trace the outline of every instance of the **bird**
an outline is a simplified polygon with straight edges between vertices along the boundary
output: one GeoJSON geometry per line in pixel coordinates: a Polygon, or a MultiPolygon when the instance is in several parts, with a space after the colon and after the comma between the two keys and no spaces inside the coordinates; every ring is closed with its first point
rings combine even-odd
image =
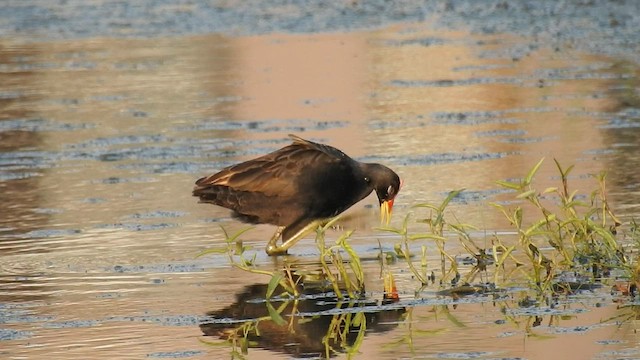
{"type": "Polygon", "coordinates": [[[197,179],[192,195],[198,197],[201,203],[210,203],[232,210],[232,216],[245,223],[277,225],[277,230],[266,245],[266,253],[273,256],[283,254],[302,238],[309,233],[363,199],[375,190],[379,202],[381,222],[389,223],[395,198],[401,187],[400,177],[391,169],[381,164],[360,162],[353,159],[340,150],[332,146],[313,142],[291,134],[292,143],[278,150],[245,162],[227,167],[214,174],[197,179]],[[278,238],[282,238],[282,244],[278,245],[278,238]]]}

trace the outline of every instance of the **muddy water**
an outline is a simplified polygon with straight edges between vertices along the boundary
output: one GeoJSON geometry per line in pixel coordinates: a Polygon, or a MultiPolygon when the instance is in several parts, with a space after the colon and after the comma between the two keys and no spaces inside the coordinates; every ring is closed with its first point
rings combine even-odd
{"type": "MultiPolygon", "coordinates": [[[[198,203],[190,194],[194,180],[223,167],[287,145],[289,133],[332,144],[359,160],[384,163],[398,171],[405,184],[396,202],[394,222],[397,226],[413,204],[439,201],[452,189],[467,189],[451,206],[456,217],[479,228],[475,242],[485,245],[490,234],[508,229],[505,219],[487,203],[512,199],[494,181],[521,178],[540,158],[547,158],[536,179],[539,189],[559,185],[553,157],[565,165],[575,164],[570,184],[587,195],[596,185],[590,175],[606,169],[612,204],[624,221],[640,214],[638,59],[632,31],[634,19],[612,12],[611,28],[596,21],[588,39],[565,31],[549,44],[520,29],[489,22],[479,31],[483,12],[467,13],[471,23],[463,27],[448,10],[436,13],[444,23],[372,23],[377,27],[350,31],[313,14],[313,28],[271,28],[264,22],[255,23],[257,31],[241,31],[219,18],[221,28],[192,25],[200,32],[152,23],[133,21],[139,8],[127,8],[111,16],[121,16],[121,27],[104,21],[88,22],[97,6],[60,8],[47,24],[24,21],[26,12],[50,7],[12,5],[13,16],[3,22],[7,34],[0,43],[0,358],[229,358],[230,346],[208,345],[206,314],[220,312],[269,279],[233,268],[224,254],[195,258],[199,252],[225,242],[219,224],[232,231],[243,228],[223,209],[198,203]],[[63,20],[85,31],[75,37],[63,20]],[[83,21],[71,14],[81,10],[89,13],[83,21]]],[[[501,311],[499,301],[458,301],[435,296],[436,286],[414,295],[418,285],[401,263],[392,265],[402,297],[401,304],[374,311],[383,321],[371,320],[359,358],[634,358],[640,356],[632,322],[601,321],[619,315],[634,316],[633,308],[618,309],[606,290],[573,297],[542,313],[528,313],[525,307],[501,311]]],[[[377,230],[375,199],[371,197],[351,208],[341,228],[356,230],[351,242],[362,257],[375,259],[379,242],[389,250],[398,239],[377,230]]],[[[268,258],[261,249],[274,228],[260,225],[243,236],[254,248],[258,267],[268,271],[280,268],[285,261],[313,267],[318,253],[311,237],[293,248],[288,257],[268,258]]],[[[290,358],[285,346],[274,340],[249,349],[249,359],[290,358]]],[[[380,263],[367,259],[365,270],[372,299],[381,298],[380,263]]],[[[192,6],[164,6],[156,16],[198,14],[192,6]]],[[[325,328],[300,328],[298,342],[321,338],[325,328]]],[[[275,19],[297,10],[280,7],[268,10],[275,19]]],[[[226,13],[243,30],[248,26],[240,15],[226,13]]],[[[569,20],[555,24],[561,30],[572,26],[569,20]]],[[[295,354],[318,351],[300,347],[295,354]]],[[[451,253],[466,254],[452,244],[451,253]]],[[[340,228],[328,236],[340,236],[340,228]]]]}

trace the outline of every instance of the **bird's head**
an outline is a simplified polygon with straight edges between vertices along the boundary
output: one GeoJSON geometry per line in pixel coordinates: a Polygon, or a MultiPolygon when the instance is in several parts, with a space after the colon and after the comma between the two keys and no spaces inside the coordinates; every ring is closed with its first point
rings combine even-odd
{"type": "Polygon", "coordinates": [[[400,189],[401,185],[401,181],[398,175],[392,170],[383,165],[375,164],[370,164],[370,180],[374,190],[379,200],[381,221],[382,222],[388,225],[390,221],[394,200],[400,189]]]}

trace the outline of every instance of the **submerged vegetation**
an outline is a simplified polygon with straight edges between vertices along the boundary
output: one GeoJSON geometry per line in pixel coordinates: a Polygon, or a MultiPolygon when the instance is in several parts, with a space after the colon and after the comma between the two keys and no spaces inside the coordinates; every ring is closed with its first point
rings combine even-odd
{"type": "MultiPolygon", "coordinates": [[[[590,274],[589,282],[594,282],[608,274],[613,266],[631,272],[632,266],[623,246],[616,238],[621,222],[614,214],[606,199],[606,173],[596,175],[598,187],[584,199],[575,191],[571,191],[568,182],[568,176],[573,167],[565,169],[556,161],[556,165],[560,175],[561,183],[559,187],[551,187],[540,191],[534,187],[533,178],[544,160],[540,160],[520,182],[497,181],[498,185],[515,193],[515,199],[525,201],[522,205],[510,207],[497,203],[491,203],[509,222],[518,241],[509,244],[498,234],[492,235],[490,248],[484,249],[476,245],[469,230],[478,230],[473,226],[450,220],[445,210],[450,201],[463,190],[452,191],[439,206],[421,204],[414,206],[415,210],[428,209],[427,218],[419,221],[428,225],[425,234],[408,234],[407,223],[412,213],[407,214],[401,228],[389,228],[383,229],[400,235],[401,241],[396,247],[399,256],[404,257],[416,278],[425,286],[429,281],[425,265],[425,244],[421,248],[421,266],[416,266],[410,252],[410,244],[425,240],[434,241],[440,256],[441,283],[459,276],[456,257],[445,251],[445,242],[457,238],[460,245],[475,259],[476,267],[465,279],[471,281],[478,270],[487,271],[489,263],[493,268],[493,280],[491,285],[500,288],[522,281],[520,275],[526,279],[529,287],[541,296],[564,287],[568,290],[577,284],[564,284],[560,276],[568,272],[583,275],[590,274]]],[[[637,237],[633,231],[632,238],[637,237]]]]}
{"type": "MultiPolygon", "coordinates": [[[[440,204],[417,204],[409,210],[399,227],[383,227],[380,231],[395,234],[397,239],[392,252],[380,250],[380,279],[384,285],[383,304],[396,304],[400,301],[393,274],[386,262],[397,259],[404,262],[418,286],[415,290],[416,298],[427,288],[437,288],[435,294],[456,299],[466,295],[481,293],[491,295],[498,302],[504,300],[503,294],[517,287],[517,304],[524,307],[549,305],[558,296],[597,288],[611,280],[612,290],[627,295],[635,296],[640,282],[640,265],[637,251],[640,247],[640,231],[634,219],[626,225],[616,216],[607,199],[606,172],[594,175],[596,186],[589,194],[581,194],[569,186],[569,175],[574,166],[564,168],[555,160],[560,182],[557,187],[535,188],[534,178],[544,160],[540,161],[519,181],[498,181],[497,185],[515,194],[514,201],[507,205],[495,202],[490,204],[506,219],[511,228],[507,236],[500,233],[485,235],[480,247],[477,227],[461,222],[447,210],[449,205],[463,190],[452,190],[440,204]],[[466,251],[471,269],[461,274],[461,257],[448,252],[452,247],[466,251]],[[435,258],[439,259],[437,264],[429,263],[435,258]],[[618,280],[614,282],[612,271],[618,280]]],[[[259,333],[259,323],[266,320],[292,329],[292,321],[300,321],[299,303],[322,294],[324,300],[333,299],[334,311],[322,341],[325,347],[322,357],[331,357],[337,343],[346,354],[356,353],[365,331],[368,319],[359,308],[368,301],[365,289],[365,277],[360,258],[348,241],[353,231],[345,231],[335,242],[327,243],[325,234],[339,219],[335,218],[317,229],[316,241],[319,251],[318,267],[312,270],[295,268],[285,262],[282,269],[275,271],[264,271],[255,266],[255,257],[247,258],[247,249],[240,237],[248,228],[230,236],[225,230],[226,247],[204,251],[201,255],[217,252],[227,254],[234,267],[271,277],[262,296],[266,311],[265,317],[241,323],[228,338],[245,353],[249,338],[259,333]],[[348,332],[356,334],[355,340],[346,342],[348,332]],[[283,320],[284,309],[290,321],[283,320]]],[[[502,307],[507,321],[518,323],[511,315],[510,304],[504,302],[502,307]]],[[[462,326],[449,312],[445,305],[435,312],[443,314],[458,326],[462,326]]],[[[524,325],[528,334],[539,319],[533,316],[524,325]]],[[[404,318],[411,315],[411,303],[406,303],[401,313],[404,318]]],[[[636,318],[633,312],[628,318],[636,318]]],[[[400,289],[405,293],[410,289],[400,289]]]]}

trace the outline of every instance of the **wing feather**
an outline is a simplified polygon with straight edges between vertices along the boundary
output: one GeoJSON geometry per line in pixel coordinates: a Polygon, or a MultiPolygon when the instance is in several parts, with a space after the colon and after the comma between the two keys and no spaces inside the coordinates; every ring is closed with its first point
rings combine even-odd
{"type": "Polygon", "coordinates": [[[306,140],[293,135],[289,135],[293,140],[292,144],[269,154],[235,165],[228,167],[213,175],[199,179],[196,183],[196,190],[214,186],[225,186],[238,191],[258,192],[268,196],[286,197],[295,195],[298,190],[296,186],[298,177],[303,173],[308,166],[313,166],[323,162],[330,163],[342,160],[346,155],[338,149],[306,140]]]}

